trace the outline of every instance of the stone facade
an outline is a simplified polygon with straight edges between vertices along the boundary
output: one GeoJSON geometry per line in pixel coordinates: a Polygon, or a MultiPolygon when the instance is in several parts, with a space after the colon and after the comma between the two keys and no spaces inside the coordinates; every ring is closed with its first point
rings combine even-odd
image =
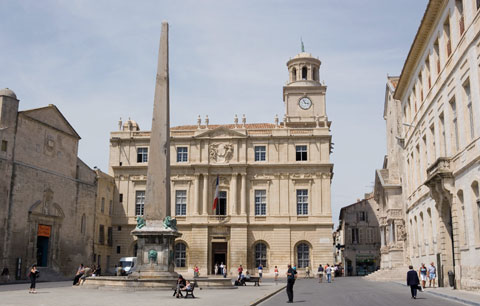
{"type": "MultiPolygon", "coordinates": [[[[171,193],[172,213],[177,220],[182,237],[177,240],[175,246],[176,272],[192,272],[194,265],[198,265],[201,275],[213,274],[214,263],[225,263],[230,274],[235,274],[238,266],[242,265],[253,272],[260,262],[265,266],[264,273],[273,275],[273,268],[276,264],[282,272],[288,263],[296,264],[300,271],[307,265],[312,266],[333,261],[331,250],[332,240],[331,232],[333,224],[331,214],[330,193],[333,165],[330,161],[331,144],[330,123],[326,115],[325,98],[326,87],[319,82],[320,61],[304,51],[287,62],[289,81],[284,88],[285,113],[283,123],[276,118],[274,124],[264,123],[247,124],[245,116],[239,121],[236,115],[233,124],[211,125],[206,117],[204,124],[198,119],[197,125],[171,127],[170,155],[171,159],[171,193]],[[219,191],[219,198],[216,210],[212,209],[217,183],[219,191]]],[[[136,243],[130,232],[134,229],[136,215],[142,215],[146,182],[150,131],[142,131],[134,121],[130,120],[125,123],[119,122],[120,131],[112,132],[110,140],[110,163],[109,174],[114,177],[116,186],[113,221],[114,249],[121,251],[111,256],[116,261],[122,256],[136,256],[136,243]]]]}
{"type": "Polygon", "coordinates": [[[54,105],[18,112],[19,101],[11,90],[5,89],[0,91],[0,187],[0,236],[2,265],[8,267],[12,278],[25,278],[27,267],[36,262],[42,270],[44,279],[48,279],[49,275],[71,275],[75,273],[77,265],[82,262],[89,262],[92,257],[95,197],[97,190],[95,173],[77,157],[79,136],[54,105]]]}
{"type": "Polygon", "coordinates": [[[386,124],[387,154],[384,159],[383,167],[375,172],[374,196],[379,208],[378,214],[380,230],[381,244],[381,269],[390,269],[405,266],[407,261],[405,255],[406,240],[405,217],[405,212],[402,195],[401,176],[403,164],[402,165],[403,142],[399,140],[402,134],[402,122],[400,101],[394,99],[393,96],[398,81],[398,77],[388,77],[386,86],[384,110],[384,117],[386,124]]]}
{"type": "Polygon", "coordinates": [[[97,185],[97,194],[95,208],[94,236],[93,261],[95,265],[100,266],[102,274],[114,274],[114,267],[117,262],[112,262],[111,258],[113,242],[113,229],[112,224],[113,206],[113,202],[115,194],[115,183],[113,177],[112,177],[98,169],[96,169],[97,185]]]}
{"type": "Polygon", "coordinates": [[[379,225],[377,217],[378,205],[375,201],[372,194],[367,194],[363,200],[359,200],[355,203],[342,208],[339,217],[339,225],[334,235],[336,242],[337,263],[341,262],[344,269],[345,276],[360,276],[369,274],[377,270],[380,265],[380,236],[379,225]]]}
{"type": "MultiPolygon", "coordinates": [[[[400,178],[404,213],[407,230],[407,246],[397,245],[407,254],[407,263],[418,267],[423,263],[436,262],[440,286],[449,286],[447,272],[452,270],[455,274],[455,284],[457,288],[480,289],[480,212],[480,170],[480,72],[479,68],[480,48],[480,2],[472,0],[430,0],[397,84],[393,98],[388,102],[393,110],[400,102],[401,132],[397,139],[402,146],[400,178]]],[[[392,202],[398,209],[398,179],[392,202]]],[[[379,182],[377,192],[381,200],[386,187],[379,182]]],[[[390,176],[389,165],[378,174],[379,181],[387,170],[390,176]]],[[[390,260],[392,266],[395,260],[390,260]]]]}

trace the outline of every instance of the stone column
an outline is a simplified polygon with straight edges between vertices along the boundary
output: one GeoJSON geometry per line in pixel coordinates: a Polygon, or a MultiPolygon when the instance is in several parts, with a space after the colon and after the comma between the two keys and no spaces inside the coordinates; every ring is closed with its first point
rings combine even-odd
{"type": "Polygon", "coordinates": [[[237,173],[233,173],[230,187],[231,191],[231,210],[230,214],[233,215],[237,215],[237,178],[238,174],[237,173]]]}
{"type": "Polygon", "coordinates": [[[331,214],[331,204],[330,187],[331,189],[330,180],[330,173],[322,174],[322,213],[327,214],[331,214]]]}
{"type": "Polygon", "coordinates": [[[199,195],[200,187],[200,176],[199,174],[195,174],[194,191],[194,209],[193,214],[195,215],[199,215],[199,204],[200,198],[199,200],[200,194],[199,195]]]}
{"type": "Polygon", "coordinates": [[[203,210],[202,215],[208,215],[208,202],[208,174],[203,174],[203,201],[202,206],[203,204],[203,210]]]}
{"type": "Polygon", "coordinates": [[[246,215],[246,191],[247,193],[246,186],[246,173],[242,173],[241,176],[241,215],[246,215]]]}

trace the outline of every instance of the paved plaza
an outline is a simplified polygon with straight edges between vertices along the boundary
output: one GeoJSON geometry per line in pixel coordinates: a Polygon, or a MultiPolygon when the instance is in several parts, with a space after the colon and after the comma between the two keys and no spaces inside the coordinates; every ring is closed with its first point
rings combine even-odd
{"type": "MultiPolygon", "coordinates": [[[[285,289],[285,279],[276,284],[272,280],[266,279],[260,287],[249,286],[236,289],[223,289],[195,290],[196,299],[177,299],[173,297],[171,291],[140,291],[101,289],[91,289],[72,287],[70,282],[39,283],[37,295],[28,294],[28,284],[0,285],[0,305],[7,306],[27,305],[46,306],[108,305],[123,306],[140,305],[145,306],[156,305],[220,305],[224,306],[243,305],[251,305],[267,297],[265,301],[258,304],[263,306],[284,305],[287,300],[285,289]],[[280,292],[270,297],[269,296],[278,291],[280,292]]],[[[389,306],[418,305],[424,306],[433,305],[437,306],[458,305],[466,305],[458,300],[463,300],[470,305],[480,305],[480,295],[461,291],[455,291],[443,288],[429,289],[424,293],[419,293],[416,301],[410,298],[409,288],[402,284],[391,282],[385,283],[373,282],[357,277],[348,278],[338,278],[331,284],[325,283],[319,284],[317,279],[300,279],[296,281],[294,302],[302,305],[361,306],[385,305],[389,306]]]]}
{"type": "MultiPolygon", "coordinates": [[[[411,299],[410,294],[410,289],[402,284],[391,282],[372,282],[359,277],[349,277],[345,278],[338,278],[332,283],[323,283],[319,284],[317,280],[305,279],[298,279],[294,287],[294,303],[302,306],[315,305],[346,306],[401,306],[408,305],[425,306],[429,305],[440,306],[445,306],[466,305],[452,299],[452,293],[448,293],[449,298],[444,298],[437,295],[438,289],[426,289],[425,293],[419,292],[416,300],[411,299]]],[[[284,290],[259,305],[263,306],[272,306],[285,304],[288,299],[285,290],[284,290]]],[[[465,293],[461,291],[455,291],[455,294],[460,297],[464,295],[469,296],[469,300],[476,298],[476,301],[471,301],[470,305],[480,305],[480,295],[475,295],[472,293],[465,293]]],[[[447,294],[444,289],[444,294],[447,294]]]]}

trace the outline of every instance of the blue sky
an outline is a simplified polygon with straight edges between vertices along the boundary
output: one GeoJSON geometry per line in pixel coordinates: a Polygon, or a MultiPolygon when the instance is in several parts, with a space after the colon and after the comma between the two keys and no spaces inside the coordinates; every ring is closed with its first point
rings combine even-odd
{"type": "Polygon", "coordinates": [[[208,114],[211,124],[233,123],[234,114],[245,114],[248,122],[273,122],[275,114],[283,117],[282,87],[287,80],[286,60],[300,52],[300,37],[303,37],[306,51],[318,56],[322,62],[320,77],[327,85],[327,114],[332,122],[334,175],[332,190],[333,220],[337,221],[339,209],[354,202],[373,188],[374,170],[381,167],[385,150],[385,130],[383,111],[386,76],[399,74],[425,10],[427,0],[396,0],[238,1],[25,1],[0,0],[0,88],[9,87],[17,93],[21,110],[55,104],[81,136],[79,155],[89,165],[108,171],[109,132],[117,129],[118,118],[137,120],[142,129],[150,129],[159,38],[162,19],[170,22],[171,125],[194,124],[199,113],[203,118],[208,114]]]}

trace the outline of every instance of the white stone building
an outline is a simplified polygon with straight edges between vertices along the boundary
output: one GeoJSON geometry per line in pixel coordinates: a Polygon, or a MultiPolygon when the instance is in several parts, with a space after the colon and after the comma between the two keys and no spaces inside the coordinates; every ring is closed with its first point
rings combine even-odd
{"type": "Polygon", "coordinates": [[[403,164],[402,187],[408,232],[408,253],[411,263],[417,268],[422,263],[436,262],[441,285],[448,285],[447,271],[454,271],[456,278],[455,284],[457,288],[480,288],[480,197],[479,193],[480,167],[480,0],[430,0],[403,68],[394,96],[401,103],[402,119],[403,164]]]}
{"type": "MultiPolygon", "coordinates": [[[[197,125],[171,127],[171,185],[172,213],[177,220],[179,230],[183,235],[175,243],[175,263],[177,272],[190,272],[197,264],[202,275],[213,274],[215,263],[225,263],[230,274],[235,273],[239,264],[253,273],[259,264],[263,264],[265,272],[272,274],[275,264],[283,272],[289,263],[296,264],[301,272],[305,267],[333,261],[331,249],[332,243],[332,224],[330,193],[333,165],[330,161],[331,144],[330,123],[327,117],[325,100],[326,86],[319,82],[320,61],[307,53],[303,52],[288,61],[289,82],[283,87],[285,112],[283,123],[276,118],[274,124],[266,123],[247,124],[244,116],[239,123],[236,115],[233,124],[211,125],[207,118],[203,125],[199,117],[197,125]],[[212,209],[217,180],[219,187],[219,200],[216,210],[212,209]]],[[[135,217],[143,214],[143,209],[148,159],[150,131],[141,131],[136,123],[130,120],[124,124],[120,123],[120,131],[112,132],[110,140],[110,163],[109,174],[114,177],[118,194],[114,202],[113,237],[114,260],[136,254],[136,242],[130,232],[135,226],[135,217]]]]}

